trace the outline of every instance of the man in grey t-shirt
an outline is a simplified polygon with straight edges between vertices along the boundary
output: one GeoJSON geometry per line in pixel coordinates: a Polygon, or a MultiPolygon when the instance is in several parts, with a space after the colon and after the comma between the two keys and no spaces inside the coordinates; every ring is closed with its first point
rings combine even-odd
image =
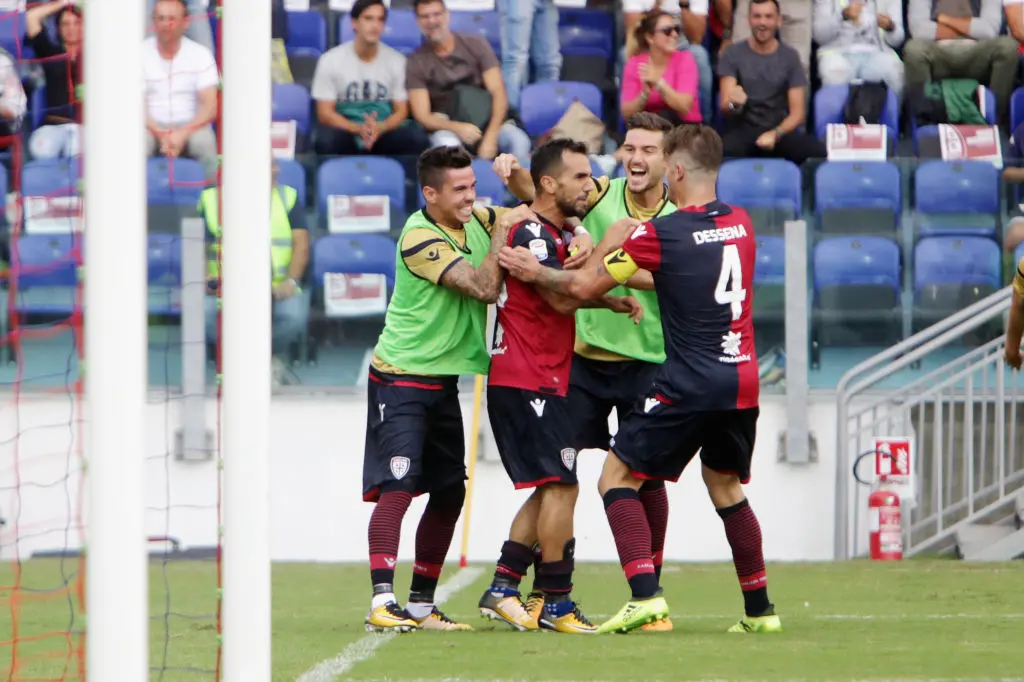
{"type": "Polygon", "coordinates": [[[810,158],[826,156],[825,144],[813,136],[798,131],[805,123],[807,81],[798,53],[792,48],[779,42],[776,36],[781,18],[777,0],[751,0],[749,15],[751,38],[731,45],[719,56],[718,73],[720,78],[721,108],[726,117],[727,129],[722,139],[726,158],[758,156],[782,157],[799,164],[810,158]]]}
{"type": "Polygon", "coordinates": [[[409,119],[409,103],[405,86],[406,60],[402,54],[379,41],[388,15],[383,0],[357,0],[350,11],[355,38],[324,53],[318,61],[311,88],[319,124],[316,134],[315,149],[321,155],[381,154],[386,155],[416,155],[428,147],[429,141],[423,129],[409,119]]]}

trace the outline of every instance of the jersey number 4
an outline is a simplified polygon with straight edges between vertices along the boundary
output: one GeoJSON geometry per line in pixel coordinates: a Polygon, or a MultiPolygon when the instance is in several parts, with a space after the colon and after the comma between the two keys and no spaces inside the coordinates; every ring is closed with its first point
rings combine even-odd
{"type": "Polygon", "coordinates": [[[718,304],[725,305],[730,305],[731,309],[732,320],[738,320],[742,313],[742,305],[746,298],[747,292],[742,286],[742,268],[738,248],[734,243],[723,246],[721,270],[715,291],[715,299],[718,304]]]}

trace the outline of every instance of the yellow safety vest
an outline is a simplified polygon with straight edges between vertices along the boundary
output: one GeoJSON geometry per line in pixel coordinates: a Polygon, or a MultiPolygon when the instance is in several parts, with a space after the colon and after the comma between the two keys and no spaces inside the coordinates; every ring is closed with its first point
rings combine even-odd
{"type": "MultiPolygon", "coordinates": [[[[289,186],[279,186],[272,192],[271,209],[271,251],[272,281],[275,286],[288,278],[288,271],[292,257],[292,228],[288,215],[297,202],[297,191],[289,186]]],[[[219,279],[219,256],[222,231],[219,223],[218,192],[217,188],[208,188],[202,192],[197,210],[205,219],[213,241],[208,250],[208,276],[212,279],[219,279]]]]}

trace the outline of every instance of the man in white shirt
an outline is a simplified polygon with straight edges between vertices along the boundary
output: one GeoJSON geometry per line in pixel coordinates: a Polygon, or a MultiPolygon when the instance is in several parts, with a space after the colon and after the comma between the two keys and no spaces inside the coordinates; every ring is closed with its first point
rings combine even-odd
{"type": "Polygon", "coordinates": [[[705,123],[712,121],[713,111],[712,98],[713,76],[709,54],[703,45],[703,41],[707,28],[709,0],[622,0],[623,19],[626,39],[622,61],[623,64],[638,51],[634,34],[634,28],[644,14],[656,8],[680,18],[681,31],[679,39],[679,49],[688,51],[693,57],[698,67],[700,100],[702,119],[705,123]]]}
{"type": "Polygon", "coordinates": [[[155,37],[147,38],[143,45],[143,65],[146,93],[146,120],[148,151],[149,156],[159,154],[171,157],[184,156],[201,161],[210,177],[215,173],[218,159],[216,139],[211,124],[217,116],[217,91],[219,76],[214,58],[210,51],[183,35],[188,25],[186,0],[157,0],[154,10],[155,37]]]}

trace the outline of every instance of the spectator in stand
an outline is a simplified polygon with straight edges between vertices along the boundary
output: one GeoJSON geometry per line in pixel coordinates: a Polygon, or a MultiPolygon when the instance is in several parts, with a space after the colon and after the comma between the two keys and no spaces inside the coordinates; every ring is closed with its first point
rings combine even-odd
{"type": "Polygon", "coordinates": [[[624,120],[642,111],[656,113],[674,124],[687,123],[700,123],[702,118],[699,100],[697,63],[689,52],[677,49],[679,33],[683,30],[676,17],[660,10],[654,10],[644,15],[635,27],[636,41],[642,51],[627,61],[622,77],[621,112],[624,120]]]}
{"type": "Polygon", "coordinates": [[[776,38],[781,18],[777,0],[751,0],[749,10],[750,38],[731,45],[721,54],[718,67],[720,79],[720,107],[726,118],[726,133],[722,136],[725,156],[731,158],[754,156],[782,157],[801,165],[806,159],[826,156],[825,145],[815,137],[799,130],[805,123],[807,81],[797,51],[776,38]]]}
{"type": "Polygon", "coordinates": [[[498,59],[487,40],[481,36],[457,33],[450,31],[450,15],[443,0],[413,0],[419,28],[427,40],[408,58],[406,83],[412,115],[431,135],[431,145],[464,146],[474,150],[479,158],[492,159],[499,153],[509,153],[521,159],[529,158],[532,143],[528,135],[508,118],[508,98],[498,59]],[[456,88],[461,88],[467,103],[465,108],[457,107],[456,88]],[[468,109],[481,116],[478,124],[464,120],[468,109]],[[489,98],[489,116],[479,104],[489,98]]]}
{"type": "Polygon", "coordinates": [[[81,113],[75,89],[83,81],[80,60],[82,41],[82,16],[80,7],[63,0],[56,0],[30,7],[25,14],[26,34],[25,45],[32,48],[40,60],[46,83],[46,114],[40,127],[31,134],[28,145],[31,156],[37,159],[77,156],[80,152],[80,131],[81,113]],[[54,43],[45,29],[44,22],[55,14],[60,44],[54,43]]]}
{"type": "Polygon", "coordinates": [[[19,130],[27,108],[27,98],[21,82],[17,65],[12,55],[4,49],[0,47],[0,147],[9,148],[13,142],[13,135],[19,130]]]}
{"type": "Polygon", "coordinates": [[[702,45],[708,26],[709,0],[646,0],[622,0],[623,17],[626,38],[622,60],[624,64],[640,50],[637,40],[635,29],[643,14],[656,8],[677,18],[682,29],[678,37],[678,49],[687,51],[693,58],[697,66],[699,79],[699,103],[702,120],[710,122],[713,116],[713,71],[708,50],[702,45]]]}
{"type": "Polygon", "coordinates": [[[143,45],[143,71],[145,80],[147,145],[149,155],[184,156],[201,161],[210,177],[215,174],[218,155],[216,139],[211,125],[217,114],[217,95],[219,76],[213,55],[209,50],[183,35],[187,24],[186,4],[184,0],[157,0],[154,12],[156,36],[147,38],[143,45]]]}
{"type": "Polygon", "coordinates": [[[311,88],[319,123],[315,146],[317,153],[324,155],[346,155],[370,153],[387,155],[418,154],[428,147],[429,141],[422,129],[408,118],[409,106],[405,85],[406,73],[406,58],[396,50],[380,42],[387,16],[387,8],[382,0],[358,0],[353,5],[350,14],[355,36],[353,40],[330,49],[318,61],[311,88]]]}
{"type": "Polygon", "coordinates": [[[872,0],[849,2],[845,0],[815,0],[813,15],[814,40],[818,45],[818,73],[824,85],[842,85],[858,79],[870,82],[883,82],[900,97],[903,89],[904,67],[895,50],[903,44],[904,34],[901,0],[872,0]]]}
{"type": "MultiPolygon", "coordinates": [[[[200,0],[183,0],[190,15],[187,21],[186,36],[190,39],[206,48],[211,54],[215,54],[215,46],[208,13],[212,8],[214,0],[205,3],[200,0]]],[[[148,0],[148,7],[147,14],[152,17],[156,4],[161,0],[148,0]]],[[[156,28],[155,26],[149,26],[146,30],[156,28]]]]}
{"type": "Polygon", "coordinates": [[[931,81],[952,78],[966,78],[976,80],[987,85],[996,97],[999,116],[1004,123],[1008,123],[1009,103],[1019,66],[1018,43],[1012,36],[1000,36],[1002,21],[1001,0],[909,0],[907,17],[911,39],[904,46],[903,55],[907,88],[920,87],[931,81]]]}
{"type": "MultiPolygon", "coordinates": [[[[780,35],[782,42],[796,50],[799,56],[806,80],[810,80],[810,60],[812,44],[812,0],[781,0],[780,10],[781,14],[780,35]]],[[[743,42],[751,36],[751,25],[743,20],[749,15],[751,5],[754,0],[735,0],[735,9],[731,14],[732,22],[728,34],[731,39],[726,39],[723,34],[722,51],[733,42],[743,42]]],[[[716,0],[716,9],[722,5],[716,0]]]]}
{"type": "Polygon", "coordinates": [[[513,108],[518,107],[521,88],[529,82],[530,62],[534,65],[535,82],[556,81],[560,78],[562,62],[558,30],[559,12],[553,0],[497,0],[496,6],[500,17],[502,61],[502,73],[506,85],[509,104],[513,108]]]}

